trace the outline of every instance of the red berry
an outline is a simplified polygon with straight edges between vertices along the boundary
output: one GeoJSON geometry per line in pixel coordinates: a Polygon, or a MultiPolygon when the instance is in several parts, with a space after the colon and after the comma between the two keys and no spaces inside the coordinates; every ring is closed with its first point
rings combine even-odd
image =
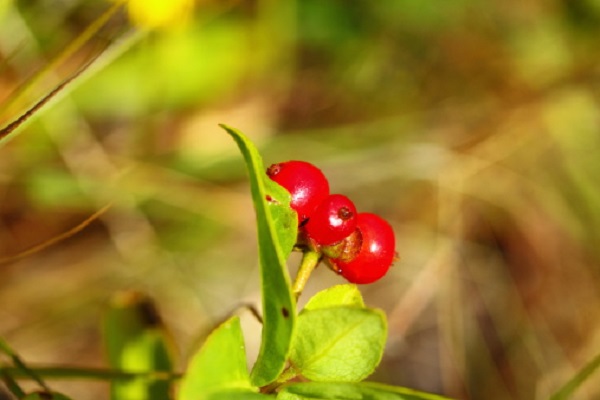
{"type": "Polygon", "coordinates": [[[293,160],[285,162],[271,165],[267,170],[267,175],[274,181],[289,191],[291,195],[291,208],[297,212],[299,225],[305,223],[317,206],[329,196],[329,184],[322,171],[315,166],[307,162],[293,160]]]}
{"type": "Polygon", "coordinates": [[[333,268],[351,283],[364,284],[375,282],[386,274],[394,260],[395,256],[395,239],[392,227],[384,220],[375,214],[369,213],[360,213],[357,217],[357,230],[359,230],[362,236],[362,241],[360,249],[355,258],[348,262],[344,262],[340,260],[332,259],[329,261],[333,264],[333,268]]]}
{"type": "Polygon", "coordinates": [[[356,208],[351,200],[346,196],[339,194],[334,194],[329,196],[315,209],[310,218],[304,227],[305,231],[310,238],[320,245],[329,245],[340,241],[352,234],[356,228],[357,222],[357,213],[356,208]]]}

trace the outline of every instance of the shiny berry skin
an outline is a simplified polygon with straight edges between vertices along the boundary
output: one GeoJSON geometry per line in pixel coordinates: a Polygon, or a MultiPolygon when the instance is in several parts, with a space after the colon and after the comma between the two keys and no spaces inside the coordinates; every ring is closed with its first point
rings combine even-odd
{"type": "Polygon", "coordinates": [[[377,215],[370,213],[359,213],[357,217],[357,228],[360,232],[362,236],[362,241],[360,249],[355,258],[347,262],[333,259],[329,260],[335,270],[351,283],[364,284],[375,282],[386,274],[394,260],[395,256],[395,239],[393,229],[387,222],[377,215]]]}
{"type": "Polygon", "coordinates": [[[289,191],[291,195],[291,208],[297,212],[299,225],[305,223],[317,206],[329,196],[329,184],[322,171],[312,164],[302,161],[294,160],[271,165],[267,170],[267,175],[274,181],[289,191]]]}
{"type": "Polygon", "coordinates": [[[310,218],[304,227],[306,234],[319,245],[329,245],[341,241],[353,233],[357,225],[357,212],[354,203],[346,196],[339,194],[334,194],[329,196],[315,209],[310,218]]]}

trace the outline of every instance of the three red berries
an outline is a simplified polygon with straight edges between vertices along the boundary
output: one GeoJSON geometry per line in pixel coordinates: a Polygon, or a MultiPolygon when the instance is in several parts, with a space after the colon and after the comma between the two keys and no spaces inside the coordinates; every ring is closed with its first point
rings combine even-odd
{"type": "Polygon", "coordinates": [[[358,213],[352,201],[342,194],[329,194],[329,183],[321,170],[307,162],[294,160],[271,165],[267,170],[267,176],[290,192],[291,196],[291,208],[297,212],[300,234],[305,236],[311,246],[320,248],[331,268],[352,283],[363,284],[372,283],[385,275],[395,259],[395,239],[393,230],[387,222],[377,215],[370,213],[358,213]]]}

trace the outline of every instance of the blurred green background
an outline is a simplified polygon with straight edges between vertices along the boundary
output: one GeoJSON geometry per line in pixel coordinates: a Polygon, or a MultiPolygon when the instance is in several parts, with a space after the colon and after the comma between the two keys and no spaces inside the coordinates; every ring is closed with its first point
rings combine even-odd
{"type": "MultiPolygon", "coordinates": [[[[599,352],[600,277],[598,267],[600,255],[600,113],[600,0],[453,0],[312,0],[198,1],[187,23],[149,33],[132,26],[122,10],[68,58],[51,64],[112,3],[80,0],[0,0],[0,123],[4,127],[92,58],[99,56],[89,68],[0,149],[0,303],[0,334],[30,363],[105,367],[99,324],[103,309],[115,291],[142,290],[156,299],[182,355],[181,367],[201,336],[242,303],[260,304],[254,217],[243,162],[233,141],[216,125],[223,122],[246,133],[260,147],[266,163],[300,158],[320,166],[329,179],[333,191],[351,196],[360,210],[379,213],[394,225],[401,259],[383,281],[362,288],[367,304],[384,309],[389,317],[389,340],[382,364],[370,379],[435,392],[462,399],[545,399],[599,352]],[[71,229],[110,201],[114,206],[88,227],[59,244],[17,261],[9,257],[71,229]]],[[[80,400],[107,399],[107,385],[79,381],[56,383],[55,387],[80,400]]],[[[256,356],[261,326],[244,313],[243,321],[250,360],[256,356]]],[[[323,267],[317,270],[304,296],[343,280],[323,267]]],[[[592,379],[577,392],[577,399],[600,398],[599,379],[592,379]]],[[[298,259],[290,259],[290,272],[294,274],[298,259]]]]}

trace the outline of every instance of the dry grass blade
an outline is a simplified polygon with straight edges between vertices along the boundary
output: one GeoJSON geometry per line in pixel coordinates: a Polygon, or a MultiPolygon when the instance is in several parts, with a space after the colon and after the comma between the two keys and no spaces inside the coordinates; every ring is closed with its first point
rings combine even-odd
{"type": "MultiPolygon", "coordinates": [[[[1,110],[5,110],[9,108],[18,101],[22,99],[43,77],[53,72],[59,66],[74,54],[96,34],[117,12],[122,6],[125,1],[118,1],[94,21],[57,56],[14,92],[12,96],[1,106],[1,110]]],[[[75,76],[68,79],[66,83],[71,80],[83,71],[79,71],[75,76]]],[[[0,135],[1,140],[3,135],[0,135]]]]}
{"type": "Polygon", "coordinates": [[[12,133],[17,129],[59,93],[68,85],[81,75],[94,62],[97,57],[95,57],[87,63],[74,74],[65,80],[47,94],[32,107],[8,125],[0,130],[0,144],[12,133]]]}
{"type": "Polygon", "coordinates": [[[110,209],[113,203],[109,203],[100,209],[76,226],[69,230],[42,243],[36,245],[26,250],[14,255],[0,258],[0,265],[11,263],[22,259],[42,251],[67,239],[78,233],[84,229],[110,209]]]}

